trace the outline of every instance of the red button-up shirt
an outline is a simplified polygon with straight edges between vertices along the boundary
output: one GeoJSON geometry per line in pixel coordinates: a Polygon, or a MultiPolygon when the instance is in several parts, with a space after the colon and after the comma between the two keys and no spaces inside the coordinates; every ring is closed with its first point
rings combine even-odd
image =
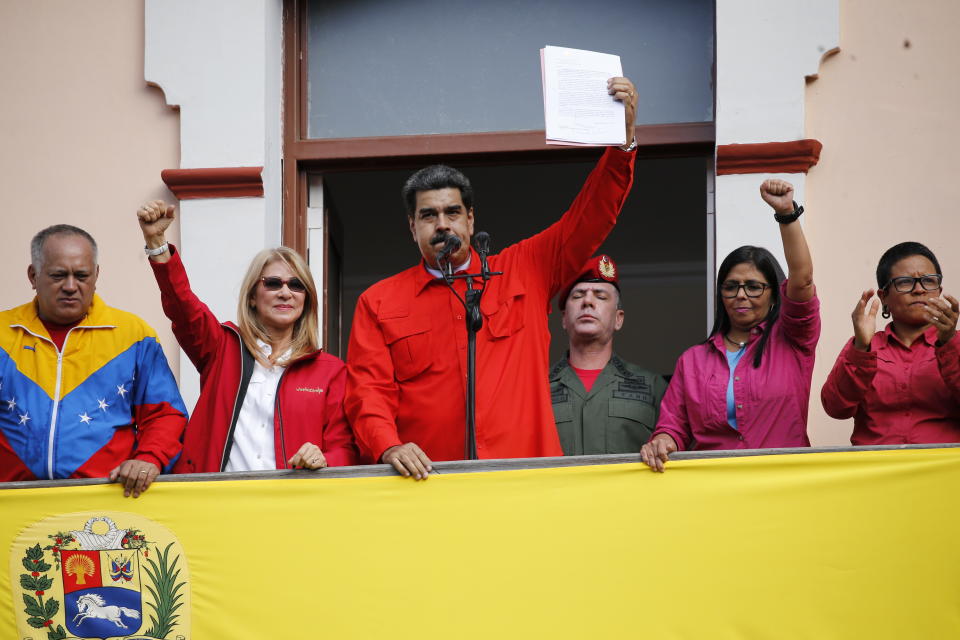
{"type": "Polygon", "coordinates": [[[810,446],[806,431],[810,389],[816,346],[820,333],[819,301],[816,296],[803,303],[787,298],[785,281],[781,286],[781,310],[779,318],[770,329],[765,321],[753,329],[744,354],[735,371],[733,387],[738,428],[734,429],[727,421],[726,394],[730,374],[723,335],[717,334],[704,343],[689,348],[680,358],[661,405],[657,428],[652,437],[663,433],[672,436],[680,449],[730,449],[810,446]],[[767,342],[760,367],[753,367],[754,351],[763,331],[772,331],[767,342]]]}
{"type": "MultiPolygon", "coordinates": [[[[551,227],[488,258],[491,270],[505,272],[491,279],[481,302],[483,325],[477,336],[476,419],[477,452],[480,458],[562,456],[551,407],[548,380],[550,337],[546,314],[550,299],[573,277],[610,232],[632,184],[635,154],[609,148],[590,175],[570,209],[551,227]]],[[[348,354],[348,376],[345,409],[361,448],[377,461],[388,447],[415,441],[432,460],[462,460],[465,452],[466,332],[463,307],[442,280],[429,275],[422,263],[371,286],[358,300],[352,326],[348,354]]],[[[479,257],[472,251],[471,272],[479,270],[479,257]]],[[[454,286],[462,297],[466,284],[459,279],[454,286]]]]}
{"type": "Polygon", "coordinates": [[[854,418],[854,430],[850,441],[856,445],[960,442],[960,336],[956,336],[941,347],[936,347],[937,331],[932,327],[922,334],[907,348],[893,332],[891,323],[872,338],[869,352],[862,352],[854,348],[852,338],[840,354],[821,392],[822,405],[829,416],[839,419],[854,418]]]}

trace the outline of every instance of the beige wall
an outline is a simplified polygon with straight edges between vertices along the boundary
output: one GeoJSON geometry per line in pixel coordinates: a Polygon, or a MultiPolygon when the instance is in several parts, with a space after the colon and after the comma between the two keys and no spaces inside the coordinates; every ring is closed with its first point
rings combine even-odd
{"type": "Polygon", "coordinates": [[[160,307],[158,292],[142,250],[143,241],[135,220],[135,210],[144,199],[173,198],[160,180],[161,169],[179,167],[179,114],[165,105],[161,91],[145,86],[143,67],[144,35],[143,2],[138,0],[3,0],[0,4],[0,22],[4,32],[0,42],[0,77],[3,83],[3,101],[0,110],[0,174],[3,185],[3,229],[0,268],[9,275],[0,286],[0,308],[9,308],[33,297],[26,275],[31,235],[45,226],[65,222],[86,228],[99,242],[101,271],[97,290],[108,304],[135,312],[156,328],[175,373],[179,352],[160,307]]]}
{"type": "Polygon", "coordinates": [[[960,149],[959,88],[956,72],[960,46],[954,34],[960,15],[960,4],[953,0],[925,0],[916,3],[899,0],[842,0],[840,51],[823,62],[818,79],[808,84],[806,102],[806,134],[824,144],[820,163],[810,171],[807,181],[807,229],[814,258],[818,288],[822,302],[824,328],[818,352],[811,399],[810,432],[814,444],[847,444],[853,421],[837,422],[823,413],[818,392],[844,343],[852,334],[851,313],[861,291],[876,286],[874,272],[881,252],[900,241],[913,240],[927,244],[937,256],[945,274],[945,291],[960,297],[960,258],[956,249],[960,231],[960,213],[957,208],[956,153],[960,149]]]}

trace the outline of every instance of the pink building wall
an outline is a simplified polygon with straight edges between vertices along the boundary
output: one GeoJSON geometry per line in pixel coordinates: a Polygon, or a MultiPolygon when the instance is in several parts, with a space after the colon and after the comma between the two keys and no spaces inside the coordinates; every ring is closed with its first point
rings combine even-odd
{"type": "Polygon", "coordinates": [[[881,252],[900,241],[921,241],[935,252],[944,271],[944,291],[960,298],[960,256],[957,249],[960,227],[957,200],[956,150],[960,145],[960,126],[957,119],[960,85],[955,74],[960,48],[954,33],[960,16],[960,4],[950,0],[926,0],[907,4],[897,0],[843,0],[840,5],[840,51],[822,62],[818,79],[808,84],[806,95],[806,135],[824,143],[820,163],[807,174],[807,231],[815,263],[816,278],[823,311],[823,329],[814,376],[809,431],[814,445],[848,444],[853,420],[840,422],[825,416],[818,394],[844,342],[852,336],[851,314],[862,290],[876,287],[874,272],[881,252]]]}
{"type": "Polygon", "coordinates": [[[144,79],[144,7],[140,0],[42,0],[4,0],[0,5],[3,36],[0,40],[0,76],[4,82],[2,116],[0,120],[0,174],[4,186],[0,267],[7,275],[0,284],[0,307],[7,308],[26,302],[33,294],[26,276],[30,237],[44,226],[64,222],[83,227],[95,237],[99,245],[101,271],[97,289],[108,304],[139,314],[157,330],[174,372],[178,370],[179,350],[160,307],[158,291],[143,252],[143,241],[135,219],[135,210],[144,199],[173,198],[160,179],[161,169],[179,167],[179,114],[166,106],[160,90],[146,86],[144,79]]]}

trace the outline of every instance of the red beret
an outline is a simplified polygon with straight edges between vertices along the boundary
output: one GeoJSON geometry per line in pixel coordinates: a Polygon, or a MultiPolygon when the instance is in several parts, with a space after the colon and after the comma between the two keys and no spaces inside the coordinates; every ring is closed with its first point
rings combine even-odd
{"type": "Polygon", "coordinates": [[[604,282],[612,284],[619,292],[619,283],[618,272],[615,263],[609,256],[602,254],[588,259],[583,266],[578,276],[571,281],[561,292],[558,302],[559,309],[563,310],[572,289],[577,283],[586,282],[604,282]]]}

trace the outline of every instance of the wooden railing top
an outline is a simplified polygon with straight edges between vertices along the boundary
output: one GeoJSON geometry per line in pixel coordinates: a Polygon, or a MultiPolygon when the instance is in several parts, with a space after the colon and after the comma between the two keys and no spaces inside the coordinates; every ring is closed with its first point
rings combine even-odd
{"type": "MultiPolygon", "coordinates": [[[[639,453],[621,454],[463,461],[433,462],[433,473],[440,475],[451,473],[472,473],[498,471],[634,463],[640,462],[639,453]]],[[[286,470],[251,472],[233,472],[160,475],[155,482],[229,481],[259,479],[318,479],[394,476],[398,474],[391,466],[380,464],[328,468],[314,471],[304,470],[286,470]]],[[[670,460],[679,460],[822,453],[890,450],[955,448],[960,447],[960,443],[931,444],[815,447],[676,452],[670,456],[670,460]]],[[[90,479],[44,480],[0,483],[0,490],[92,485],[109,483],[105,478],[90,479]]]]}

